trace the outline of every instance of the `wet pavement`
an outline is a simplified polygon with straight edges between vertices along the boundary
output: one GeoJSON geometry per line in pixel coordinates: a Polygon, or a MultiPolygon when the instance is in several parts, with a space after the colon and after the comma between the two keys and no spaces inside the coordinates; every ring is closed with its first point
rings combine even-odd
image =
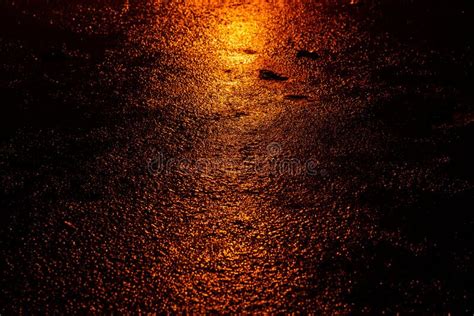
{"type": "Polygon", "coordinates": [[[474,128],[472,80],[472,49],[468,31],[472,26],[472,6],[462,1],[447,3],[355,1],[313,2],[285,1],[70,1],[66,3],[38,1],[0,4],[0,91],[3,97],[0,112],[0,166],[2,225],[2,313],[161,312],[314,312],[319,313],[474,312],[474,237],[472,143],[474,128]]]}

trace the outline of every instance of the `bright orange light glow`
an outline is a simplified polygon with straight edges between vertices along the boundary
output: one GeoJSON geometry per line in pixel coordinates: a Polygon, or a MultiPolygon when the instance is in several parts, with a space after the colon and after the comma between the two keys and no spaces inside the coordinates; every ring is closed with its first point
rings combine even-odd
{"type": "Polygon", "coordinates": [[[255,12],[249,12],[236,8],[226,12],[223,16],[222,23],[217,26],[217,39],[220,48],[219,56],[224,63],[229,67],[253,63],[258,57],[258,53],[264,49],[265,37],[263,24],[264,16],[257,16],[255,12]]]}

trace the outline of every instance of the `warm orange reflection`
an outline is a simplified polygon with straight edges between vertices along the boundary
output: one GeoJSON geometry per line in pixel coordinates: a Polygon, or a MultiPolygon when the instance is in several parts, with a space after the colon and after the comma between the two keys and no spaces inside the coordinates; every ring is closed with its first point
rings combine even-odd
{"type": "Polygon", "coordinates": [[[223,24],[219,25],[218,32],[219,40],[222,42],[223,48],[220,52],[220,56],[224,62],[230,66],[240,64],[248,64],[254,61],[257,57],[258,50],[262,48],[262,41],[258,42],[259,36],[259,27],[257,21],[253,20],[244,21],[239,19],[237,20],[232,20],[223,24]]]}
{"type": "Polygon", "coordinates": [[[217,27],[216,37],[219,47],[219,56],[221,60],[227,67],[231,67],[240,65],[244,65],[252,63],[258,58],[258,53],[264,49],[266,36],[264,26],[266,18],[264,11],[257,12],[250,10],[246,10],[245,6],[229,8],[225,10],[221,10],[221,20],[217,27]]]}
{"type": "MultiPolygon", "coordinates": [[[[157,0],[156,12],[160,13],[152,27],[147,25],[135,31],[130,37],[142,45],[144,51],[158,52],[157,65],[149,69],[148,89],[143,94],[160,100],[149,104],[166,107],[164,112],[176,117],[183,130],[190,131],[192,145],[185,149],[177,141],[178,155],[191,163],[189,167],[167,167],[166,177],[176,182],[179,191],[170,193],[166,211],[174,218],[176,214],[183,214],[185,220],[174,226],[172,234],[166,241],[166,257],[152,268],[151,274],[157,279],[161,278],[166,296],[182,304],[169,306],[174,312],[184,308],[223,311],[233,311],[249,304],[275,304],[287,298],[280,295],[291,281],[298,288],[307,282],[298,262],[291,259],[282,264],[282,251],[290,252],[285,241],[286,223],[268,191],[274,181],[270,160],[276,157],[268,151],[267,145],[275,140],[272,133],[287,109],[286,101],[282,97],[294,82],[264,80],[259,77],[259,69],[269,69],[292,78],[287,71],[293,60],[281,53],[288,44],[288,39],[300,34],[288,34],[288,16],[281,16],[276,0],[261,1],[255,0],[252,4],[220,5],[223,1],[207,1],[191,0],[172,2],[157,0]],[[182,196],[181,192],[193,192],[182,196]]],[[[173,120],[168,133],[175,133],[173,120]]]]}

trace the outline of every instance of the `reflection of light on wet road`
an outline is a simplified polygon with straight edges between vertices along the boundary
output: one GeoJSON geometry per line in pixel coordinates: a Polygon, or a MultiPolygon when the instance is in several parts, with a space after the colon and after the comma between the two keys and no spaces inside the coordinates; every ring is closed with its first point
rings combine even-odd
{"type": "Polygon", "coordinates": [[[264,28],[249,16],[246,21],[241,17],[238,16],[234,18],[231,17],[218,27],[218,41],[220,41],[222,45],[222,49],[220,51],[220,55],[225,65],[232,66],[252,63],[256,60],[258,51],[263,48],[263,42],[259,41],[261,34],[258,32],[264,28]]]}
{"type": "Polygon", "coordinates": [[[268,39],[268,13],[265,9],[260,10],[242,5],[243,6],[227,7],[221,8],[215,11],[218,15],[217,25],[215,27],[214,39],[219,51],[219,56],[224,67],[237,68],[240,66],[249,64],[257,60],[260,52],[264,50],[266,44],[268,39]]]}
{"type": "MultiPolygon", "coordinates": [[[[255,6],[227,6],[213,10],[212,18],[203,35],[205,39],[191,48],[202,53],[198,67],[208,67],[206,83],[195,86],[196,94],[212,96],[205,105],[218,120],[210,126],[214,129],[188,155],[204,161],[211,161],[217,168],[209,173],[196,171],[186,177],[187,190],[197,190],[193,202],[179,197],[172,203],[185,205],[188,212],[198,213],[179,230],[179,251],[172,253],[169,259],[178,272],[173,281],[173,296],[184,301],[190,306],[200,306],[210,309],[232,309],[233,305],[248,306],[255,304],[263,304],[273,296],[282,295],[273,287],[284,284],[300,270],[292,268],[293,264],[289,261],[286,268],[280,269],[275,265],[278,255],[272,247],[281,243],[281,237],[274,237],[276,222],[268,222],[265,214],[277,211],[265,194],[263,187],[268,181],[264,173],[258,175],[248,163],[258,163],[267,158],[266,141],[259,142],[257,133],[272,121],[279,112],[279,103],[269,101],[272,91],[264,86],[258,77],[262,52],[271,47],[269,28],[270,11],[255,6]]],[[[186,66],[193,70],[196,66],[191,61],[186,66]]],[[[191,106],[201,106],[195,103],[191,106]]]]}

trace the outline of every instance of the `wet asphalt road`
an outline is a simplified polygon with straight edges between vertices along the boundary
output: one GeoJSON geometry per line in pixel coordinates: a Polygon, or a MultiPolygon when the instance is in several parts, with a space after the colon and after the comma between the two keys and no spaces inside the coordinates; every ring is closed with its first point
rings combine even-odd
{"type": "Polygon", "coordinates": [[[71,1],[67,4],[32,2],[28,4],[0,4],[0,91],[2,95],[0,154],[2,229],[2,313],[47,313],[173,311],[350,313],[355,312],[474,312],[473,184],[472,147],[473,132],[472,51],[467,29],[472,25],[472,5],[460,1],[453,3],[343,2],[233,2],[71,1]]]}

